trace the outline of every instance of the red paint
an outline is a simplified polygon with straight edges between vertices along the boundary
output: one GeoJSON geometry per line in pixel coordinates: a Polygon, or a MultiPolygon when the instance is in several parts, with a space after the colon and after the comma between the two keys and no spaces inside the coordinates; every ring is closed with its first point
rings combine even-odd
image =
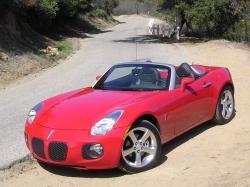
{"type": "Polygon", "coordinates": [[[97,75],[96,77],[96,81],[98,81],[102,76],[101,75],[97,75]]]}
{"type": "Polygon", "coordinates": [[[164,71],[163,71],[161,72],[160,73],[160,77],[161,79],[165,79],[165,81],[168,77],[168,72],[164,71]]]}
{"type": "Polygon", "coordinates": [[[187,86],[195,81],[195,80],[196,79],[192,78],[186,77],[188,78],[183,78],[181,81],[181,91],[184,92],[187,86]]]}

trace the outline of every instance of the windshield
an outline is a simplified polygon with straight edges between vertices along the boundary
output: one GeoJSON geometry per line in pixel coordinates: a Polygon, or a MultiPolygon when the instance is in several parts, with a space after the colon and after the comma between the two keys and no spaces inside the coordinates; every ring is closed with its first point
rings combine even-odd
{"type": "Polygon", "coordinates": [[[169,85],[171,73],[171,69],[169,67],[165,66],[149,64],[123,64],[121,65],[117,65],[112,67],[97,83],[94,87],[96,89],[110,90],[133,91],[145,91],[164,90],[169,90],[169,85]]]}

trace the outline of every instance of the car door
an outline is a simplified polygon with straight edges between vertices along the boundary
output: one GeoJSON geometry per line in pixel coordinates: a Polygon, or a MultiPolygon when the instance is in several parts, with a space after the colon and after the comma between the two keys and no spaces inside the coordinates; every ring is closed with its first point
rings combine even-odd
{"type": "Polygon", "coordinates": [[[180,88],[178,88],[172,91],[172,95],[173,94],[175,99],[168,116],[168,122],[174,125],[174,129],[176,135],[181,133],[186,130],[189,129],[198,124],[208,120],[208,115],[210,110],[211,96],[211,83],[206,81],[206,79],[202,78],[201,78],[186,86],[186,88],[182,92],[180,88]]]}

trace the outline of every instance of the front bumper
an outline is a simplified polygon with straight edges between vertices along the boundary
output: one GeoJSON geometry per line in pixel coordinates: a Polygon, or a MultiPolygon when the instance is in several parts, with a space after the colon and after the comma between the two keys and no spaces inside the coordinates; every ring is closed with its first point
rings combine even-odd
{"type": "Polygon", "coordinates": [[[26,124],[25,129],[26,143],[28,148],[35,158],[43,162],[51,164],[66,166],[72,167],[80,169],[107,169],[114,168],[118,167],[122,148],[123,140],[124,135],[128,127],[122,128],[115,128],[107,134],[103,136],[91,136],[88,130],[59,130],[47,128],[36,124],[30,125],[26,124]],[[82,154],[82,149],[84,145],[89,144],[95,144],[95,143],[103,145],[104,153],[100,158],[96,159],[89,160],[84,158],[82,154]],[[66,146],[66,148],[61,146],[57,149],[53,151],[55,155],[57,150],[66,152],[65,159],[59,161],[54,159],[49,150],[49,146],[53,143],[57,143],[62,144],[66,146]],[[39,148],[34,147],[34,140],[40,140],[39,148]]]}

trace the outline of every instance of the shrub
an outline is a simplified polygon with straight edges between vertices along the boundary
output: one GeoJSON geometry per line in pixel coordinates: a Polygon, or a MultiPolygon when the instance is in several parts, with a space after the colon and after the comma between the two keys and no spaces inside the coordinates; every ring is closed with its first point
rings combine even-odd
{"type": "Polygon", "coordinates": [[[191,8],[187,7],[188,8],[185,8],[184,12],[187,18],[192,24],[192,26],[193,32],[206,36],[220,36],[227,31],[227,29],[237,21],[237,18],[233,13],[229,0],[222,0],[218,1],[210,0],[198,0],[200,1],[195,1],[195,2],[191,8]]]}
{"type": "Polygon", "coordinates": [[[246,0],[183,0],[155,0],[162,9],[166,9],[170,11],[175,12],[177,16],[177,24],[181,26],[181,29],[185,22],[190,33],[205,37],[224,37],[232,40],[243,41],[241,40],[249,41],[250,17],[250,2],[246,0]]]}
{"type": "Polygon", "coordinates": [[[59,12],[58,0],[37,0],[35,4],[35,9],[36,9],[38,14],[44,18],[42,19],[53,19],[57,16],[58,10],[59,12]]]}
{"type": "Polygon", "coordinates": [[[98,7],[97,8],[105,10],[109,15],[112,14],[114,8],[118,6],[119,2],[118,0],[94,0],[93,3],[94,7],[98,7]]]}
{"type": "Polygon", "coordinates": [[[58,2],[60,9],[60,16],[65,17],[72,18],[78,15],[78,13],[84,13],[86,11],[91,9],[91,4],[92,0],[58,0],[58,2]]]}
{"type": "Polygon", "coordinates": [[[38,56],[41,58],[46,60],[50,62],[57,62],[58,60],[67,58],[71,53],[72,55],[73,49],[73,42],[69,40],[61,40],[63,41],[58,41],[55,45],[56,49],[57,47],[58,49],[59,54],[57,55],[49,55],[45,53],[40,52],[39,51],[38,56]]]}
{"type": "Polygon", "coordinates": [[[245,15],[241,20],[237,22],[233,25],[225,32],[223,36],[227,39],[237,41],[245,41],[250,42],[250,15],[245,15]]]}
{"type": "Polygon", "coordinates": [[[95,10],[91,11],[91,16],[96,17],[103,18],[107,18],[108,16],[107,12],[105,10],[98,8],[95,10]]]}

